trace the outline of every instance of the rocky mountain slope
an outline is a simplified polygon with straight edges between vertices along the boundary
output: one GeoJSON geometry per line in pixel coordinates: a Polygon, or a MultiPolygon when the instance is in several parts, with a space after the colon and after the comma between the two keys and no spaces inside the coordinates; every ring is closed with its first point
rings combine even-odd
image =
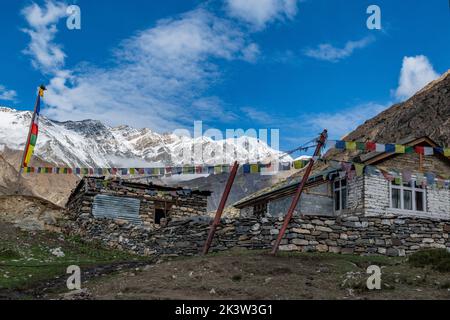
{"type": "MultiPolygon", "coordinates": [[[[18,170],[21,157],[21,152],[5,148],[0,155],[0,196],[5,195],[23,195],[40,197],[60,206],[64,206],[71,191],[76,185],[79,180],[79,177],[72,175],[22,175],[19,180],[18,174],[18,170]]],[[[35,166],[47,166],[50,164],[39,159],[33,159],[35,166]]]]}
{"type": "Polygon", "coordinates": [[[356,140],[360,141],[371,140],[381,143],[395,143],[400,140],[410,136],[420,137],[423,136],[429,136],[439,144],[445,146],[450,145],[450,69],[438,79],[429,84],[405,102],[394,105],[375,117],[367,121],[345,137],[345,140],[356,140]]]}
{"type": "MultiPolygon", "coordinates": [[[[248,161],[258,161],[277,156],[279,152],[270,148],[267,144],[255,138],[243,137],[237,139],[215,140],[205,137],[195,139],[171,134],[159,134],[147,129],[136,129],[128,126],[110,127],[98,121],[94,120],[59,122],[40,116],[40,131],[35,155],[46,162],[73,167],[144,167],[158,164],[177,165],[197,163],[218,164],[227,163],[236,160],[243,162],[248,161]],[[194,159],[194,148],[202,146],[200,159],[194,159]],[[227,150],[228,159],[224,159],[223,150],[227,150]]],[[[23,150],[27,135],[32,113],[0,107],[0,151],[7,147],[13,150],[23,150]]]]}

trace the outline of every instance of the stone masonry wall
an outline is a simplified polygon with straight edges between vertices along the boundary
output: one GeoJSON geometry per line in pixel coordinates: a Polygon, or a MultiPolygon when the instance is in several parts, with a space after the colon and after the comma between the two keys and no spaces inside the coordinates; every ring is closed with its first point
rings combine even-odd
{"type": "Polygon", "coordinates": [[[133,188],[120,185],[114,182],[104,185],[106,181],[100,180],[94,180],[95,182],[88,185],[84,185],[82,189],[77,191],[71,198],[67,205],[67,209],[75,216],[81,215],[85,217],[90,217],[92,213],[92,209],[96,195],[107,195],[117,197],[131,198],[138,199],[140,203],[139,215],[145,227],[149,228],[151,227],[158,228],[155,224],[155,215],[156,209],[164,209],[167,213],[167,218],[181,218],[193,216],[201,216],[207,214],[207,196],[201,193],[193,192],[181,194],[174,192],[174,195],[166,193],[160,194],[156,192],[152,194],[147,193],[144,189],[133,188]]]}
{"type": "MultiPolygon", "coordinates": [[[[374,254],[393,256],[403,256],[423,248],[445,248],[450,250],[450,221],[416,218],[399,217],[394,215],[387,215],[383,217],[322,217],[306,216],[302,218],[296,217],[290,224],[280,247],[281,251],[310,251],[365,255],[374,254]]],[[[144,255],[195,255],[200,253],[206,239],[211,218],[207,217],[195,217],[172,221],[164,228],[153,230],[131,225],[125,221],[97,220],[84,215],[72,218],[72,223],[65,228],[67,233],[81,236],[85,239],[99,241],[108,246],[144,255]]],[[[233,220],[224,219],[218,228],[210,251],[221,251],[237,247],[251,249],[270,249],[282,225],[282,218],[247,219],[241,218],[233,220]]]]}
{"type": "Polygon", "coordinates": [[[373,175],[369,176],[364,176],[364,186],[365,190],[364,199],[364,209],[365,215],[370,216],[378,216],[386,213],[390,206],[390,199],[389,182],[382,176],[378,176],[373,175]]]}

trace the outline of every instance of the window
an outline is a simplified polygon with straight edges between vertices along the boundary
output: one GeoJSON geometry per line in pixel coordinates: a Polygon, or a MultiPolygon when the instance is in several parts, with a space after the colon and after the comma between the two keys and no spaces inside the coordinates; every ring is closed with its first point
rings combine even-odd
{"type": "Polygon", "coordinates": [[[395,209],[399,209],[403,210],[425,212],[425,189],[421,186],[417,185],[415,181],[408,183],[404,183],[400,184],[393,181],[390,185],[391,185],[391,207],[395,209]]]}
{"type": "Polygon", "coordinates": [[[336,212],[339,212],[343,210],[347,209],[347,182],[346,178],[341,180],[337,180],[335,181],[333,186],[334,198],[334,208],[336,212]]]}

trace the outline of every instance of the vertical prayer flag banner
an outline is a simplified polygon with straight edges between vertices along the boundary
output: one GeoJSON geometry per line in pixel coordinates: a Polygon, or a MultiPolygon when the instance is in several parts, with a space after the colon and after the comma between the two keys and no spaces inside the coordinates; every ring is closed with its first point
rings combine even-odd
{"type": "Polygon", "coordinates": [[[32,157],[37,141],[39,129],[39,123],[41,98],[44,94],[45,87],[41,86],[37,97],[35,108],[32,118],[32,120],[28,137],[24,152],[22,168],[28,167],[32,157]]]}

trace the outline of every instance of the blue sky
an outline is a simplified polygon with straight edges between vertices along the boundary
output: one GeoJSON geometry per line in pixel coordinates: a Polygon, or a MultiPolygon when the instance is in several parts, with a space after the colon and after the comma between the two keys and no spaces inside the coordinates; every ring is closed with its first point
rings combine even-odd
{"type": "Polygon", "coordinates": [[[291,149],[314,136],[327,126],[332,137],[338,138],[390,105],[403,100],[450,68],[450,11],[448,0],[413,1],[393,0],[375,1],[353,0],[235,0],[209,1],[175,0],[155,1],[133,0],[126,1],[88,0],[55,1],[7,1],[0,12],[0,26],[4,45],[0,51],[0,104],[23,110],[32,110],[37,84],[48,84],[44,113],[55,120],[78,120],[94,118],[112,125],[126,124],[137,127],[149,127],[159,132],[170,132],[178,128],[192,129],[194,121],[203,120],[205,128],[231,129],[266,128],[280,129],[281,149],[291,149]],[[66,26],[66,7],[73,4],[81,7],[81,30],[69,30],[66,26]],[[380,6],[382,30],[369,30],[366,25],[368,5],[380,6]]]}

